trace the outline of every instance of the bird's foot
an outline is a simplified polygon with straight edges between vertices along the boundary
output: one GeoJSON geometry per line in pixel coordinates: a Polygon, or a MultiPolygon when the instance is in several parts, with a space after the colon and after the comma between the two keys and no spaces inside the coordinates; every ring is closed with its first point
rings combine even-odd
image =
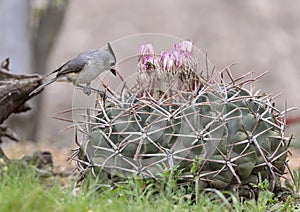
{"type": "Polygon", "coordinates": [[[106,98],[108,97],[106,93],[106,92],[99,90],[96,89],[91,87],[90,85],[86,85],[85,87],[81,85],[76,85],[79,87],[83,89],[83,93],[88,96],[90,95],[92,91],[94,91],[99,94],[101,98],[106,98]]]}
{"type": "Polygon", "coordinates": [[[91,94],[91,86],[89,85],[85,85],[87,86],[83,88],[83,93],[88,96],[91,94]]]}

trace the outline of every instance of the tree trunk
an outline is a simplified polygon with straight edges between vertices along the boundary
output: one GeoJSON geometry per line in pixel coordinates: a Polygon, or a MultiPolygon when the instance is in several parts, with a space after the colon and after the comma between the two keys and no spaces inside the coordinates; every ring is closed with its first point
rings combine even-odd
{"type": "MultiPolygon", "coordinates": [[[[47,67],[47,63],[51,49],[62,25],[67,7],[68,3],[68,0],[64,0],[59,3],[56,1],[51,0],[47,0],[47,7],[42,10],[39,18],[39,22],[36,27],[33,34],[34,41],[32,42],[33,46],[33,73],[45,74],[47,67]]],[[[36,107],[34,108],[35,116],[31,116],[32,124],[31,132],[27,135],[31,140],[36,142],[38,139],[38,133],[37,129],[41,122],[40,117],[42,112],[43,96],[39,96],[33,100],[36,107]]]]}
{"type": "Polygon", "coordinates": [[[0,60],[9,57],[13,58],[14,62],[11,68],[16,73],[30,73],[32,70],[31,62],[32,62],[31,36],[30,25],[30,19],[31,15],[30,10],[30,0],[2,0],[0,7],[1,24],[0,22],[1,29],[0,40],[0,60]]]}

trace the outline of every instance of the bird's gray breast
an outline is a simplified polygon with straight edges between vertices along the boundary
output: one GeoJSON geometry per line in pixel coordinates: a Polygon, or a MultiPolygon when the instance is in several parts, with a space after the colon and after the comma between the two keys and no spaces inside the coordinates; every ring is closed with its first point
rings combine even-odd
{"type": "Polygon", "coordinates": [[[89,58],[87,62],[79,73],[76,83],[80,84],[85,83],[89,83],[96,78],[100,74],[104,71],[110,68],[108,66],[107,64],[109,60],[109,57],[108,52],[101,49],[94,52],[92,53],[94,54],[89,54],[89,58]]]}

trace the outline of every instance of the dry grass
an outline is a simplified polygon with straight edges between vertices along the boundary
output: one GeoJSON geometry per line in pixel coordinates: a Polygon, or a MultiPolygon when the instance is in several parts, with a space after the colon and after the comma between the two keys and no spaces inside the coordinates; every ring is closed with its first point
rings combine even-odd
{"type": "Polygon", "coordinates": [[[4,143],[1,147],[2,147],[6,155],[11,159],[19,159],[26,155],[31,153],[35,151],[47,151],[51,152],[53,159],[54,166],[57,168],[68,169],[72,169],[75,167],[73,162],[67,160],[71,153],[72,148],[68,147],[62,148],[52,144],[48,143],[42,144],[44,143],[36,143],[21,141],[23,142],[16,143],[12,142],[8,142],[4,143]]]}
{"type": "Polygon", "coordinates": [[[300,158],[300,150],[298,149],[291,148],[290,150],[291,154],[289,157],[289,165],[291,170],[293,170],[300,171],[300,162],[299,164],[300,158]]]}

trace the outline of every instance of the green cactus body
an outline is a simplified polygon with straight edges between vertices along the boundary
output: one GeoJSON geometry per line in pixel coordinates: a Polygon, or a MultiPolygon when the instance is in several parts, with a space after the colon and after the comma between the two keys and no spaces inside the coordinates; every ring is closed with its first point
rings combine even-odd
{"type": "MultiPolygon", "coordinates": [[[[222,75],[228,72],[228,68],[207,78],[197,72],[196,60],[192,57],[187,62],[167,71],[155,61],[146,69],[140,68],[140,72],[134,89],[123,93],[122,97],[107,99],[105,105],[99,100],[100,107],[95,115],[90,117],[89,123],[80,145],[81,155],[81,160],[93,167],[98,167],[112,175],[129,176],[133,174],[146,178],[154,178],[165,169],[173,170],[178,168],[183,170],[181,174],[182,178],[187,181],[192,181],[196,175],[191,172],[192,165],[197,163],[196,174],[200,179],[202,188],[208,187],[223,189],[237,185],[248,185],[258,180],[258,173],[275,184],[272,189],[279,185],[279,178],[284,172],[287,155],[289,138],[284,136],[284,123],[283,114],[273,107],[268,96],[255,94],[245,89],[246,80],[224,82],[222,75]]],[[[139,66],[143,65],[140,59],[139,66]]]]}

